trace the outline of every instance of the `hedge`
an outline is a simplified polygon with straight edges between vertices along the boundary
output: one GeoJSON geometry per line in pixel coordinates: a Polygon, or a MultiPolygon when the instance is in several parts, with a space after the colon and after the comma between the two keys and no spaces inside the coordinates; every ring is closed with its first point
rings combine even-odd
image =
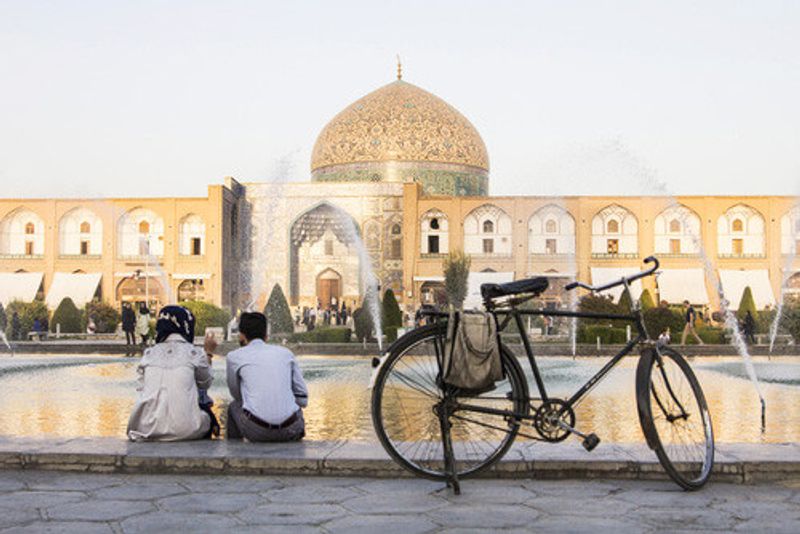
{"type": "Polygon", "coordinates": [[[295,333],[289,338],[291,342],[298,343],[346,343],[351,341],[352,332],[350,328],[338,327],[321,327],[308,332],[295,333]]]}
{"type": "Polygon", "coordinates": [[[188,309],[195,316],[195,338],[205,336],[206,327],[221,327],[226,328],[230,321],[231,317],[228,311],[209,303],[197,301],[187,301],[179,304],[188,309]]]}
{"type": "Polygon", "coordinates": [[[96,333],[100,334],[115,333],[120,320],[120,313],[116,308],[106,303],[95,300],[86,304],[82,314],[82,330],[86,331],[89,317],[93,317],[96,327],[96,333]]]}
{"type": "Polygon", "coordinates": [[[602,344],[623,344],[627,342],[627,329],[618,327],[612,327],[600,325],[588,325],[579,327],[576,340],[580,343],[585,343],[592,344],[596,343],[598,336],[602,344]]]}

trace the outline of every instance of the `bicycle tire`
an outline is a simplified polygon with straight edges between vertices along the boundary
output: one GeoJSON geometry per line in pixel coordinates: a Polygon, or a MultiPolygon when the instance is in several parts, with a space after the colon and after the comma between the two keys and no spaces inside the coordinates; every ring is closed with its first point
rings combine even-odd
{"type": "Polygon", "coordinates": [[[714,444],[713,429],[707,403],[701,387],[689,364],[676,350],[666,348],[644,350],[637,367],[636,380],[637,404],[641,427],[650,448],[654,450],[662,466],[672,480],[684,489],[690,491],[699,489],[708,481],[714,465],[714,444]]]}
{"type": "MultiPolygon", "coordinates": [[[[377,375],[373,389],[371,409],[374,429],[384,449],[401,466],[418,476],[435,480],[447,480],[440,423],[432,407],[447,393],[434,381],[424,383],[426,395],[409,386],[408,376],[403,376],[399,368],[407,369],[416,362],[413,372],[426,373],[425,378],[433,378],[439,372],[424,350],[427,345],[442,346],[446,335],[446,325],[439,323],[418,328],[402,337],[391,347],[389,355],[377,375]],[[407,428],[396,420],[402,414],[413,413],[415,429],[407,428]],[[399,396],[404,385],[406,390],[415,390],[419,400],[399,396]]],[[[494,437],[500,437],[498,442],[482,448],[468,440],[470,431],[473,427],[487,428],[457,414],[450,417],[457,477],[466,478],[492,465],[506,453],[516,437],[519,429],[519,421],[504,421],[498,416],[493,416],[493,423],[503,422],[502,430],[492,430],[494,437]]],[[[468,397],[472,403],[479,399],[496,401],[500,392],[511,397],[504,399],[514,412],[528,415],[529,405],[525,376],[515,357],[503,346],[500,355],[506,379],[494,391],[468,397]]],[[[483,436],[484,443],[491,443],[483,436]]],[[[422,379],[415,375],[416,380],[422,379]]]]}

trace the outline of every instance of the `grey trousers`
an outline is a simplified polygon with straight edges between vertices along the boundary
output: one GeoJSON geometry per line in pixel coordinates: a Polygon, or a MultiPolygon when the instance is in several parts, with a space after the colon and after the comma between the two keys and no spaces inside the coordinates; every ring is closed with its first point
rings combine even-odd
{"type": "Polygon", "coordinates": [[[244,416],[242,402],[234,400],[229,404],[226,431],[226,439],[240,439],[245,438],[253,442],[278,442],[297,441],[303,438],[305,426],[304,419],[301,410],[298,419],[287,427],[279,429],[267,429],[244,416]]]}

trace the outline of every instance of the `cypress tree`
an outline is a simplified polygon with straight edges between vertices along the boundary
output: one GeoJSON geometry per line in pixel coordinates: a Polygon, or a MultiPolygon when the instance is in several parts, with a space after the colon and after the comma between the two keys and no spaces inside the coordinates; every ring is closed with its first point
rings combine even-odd
{"type": "Polygon", "coordinates": [[[398,327],[402,326],[402,313],[393,291],[390,287],[384,294],[382,304],[382,320],[384,328],[393,326],[398,327]]]}
{"type": "Polygon", "coordinates": [[[629,313],[631,309],[632,302],[632,298],[630,293],[626,287],[623,291],[617,304],[621,313],[629,313]]]}
{"type": "Polygon", "coordinates": [[[7,328],[8,324],[7,316],[5,312],[5,310],[2,303],[0,303],[0,331],[1,331],[5,332],[7,328]]]}
{"type": "Polygon", "coordinates": [[[649,289],[644,289],[640,297],[640,302],[641,310],[644,311],[654,308],[655,304],[652,296],[649,289]]]}
{"type": "Polygon", "coordinates": [[[756,320],[758,316],[758,312],[753,297],[751,288],[748,285],[744,290],[742,295],[737,313],[737,318],[744,321],[748,309],[756,320]]]}
{"type": "Polygon", "coordinates": [[[50,322],[51,331],[55,332],[59,324],[61,333],[81,333],[82,314],[70,297],[64,298],[56,309],[50,322]]]}
{"type": "Polygon", "coordinates": [[[264,313],[267,318],[269,329],[272,334],[279,333],[293,333],[294,327],[290,309],[282,289],[279,284],[275,284],[272,289],[269,299],[264,309],[264,313]]]}

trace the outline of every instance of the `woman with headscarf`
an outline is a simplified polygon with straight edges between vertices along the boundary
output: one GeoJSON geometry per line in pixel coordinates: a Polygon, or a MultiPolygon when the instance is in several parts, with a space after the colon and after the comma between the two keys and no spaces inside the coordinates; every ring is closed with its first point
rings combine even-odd
{"type": "Polygon", "coordinates": [[[180,306],[167,306],[160,311],[156,326],[156,344],[145,351],[138,367],[139,378],[138,397],[129,420],[127,432],[128,438],[133,441],[166,441],[189,440],[210,437],[215,421],[209,409],[203,409],[199,403],[201,397],[214,381],[210,371],[210,358],[203,350],[193,345],[195,320],[190,311],[180,306]]]}

